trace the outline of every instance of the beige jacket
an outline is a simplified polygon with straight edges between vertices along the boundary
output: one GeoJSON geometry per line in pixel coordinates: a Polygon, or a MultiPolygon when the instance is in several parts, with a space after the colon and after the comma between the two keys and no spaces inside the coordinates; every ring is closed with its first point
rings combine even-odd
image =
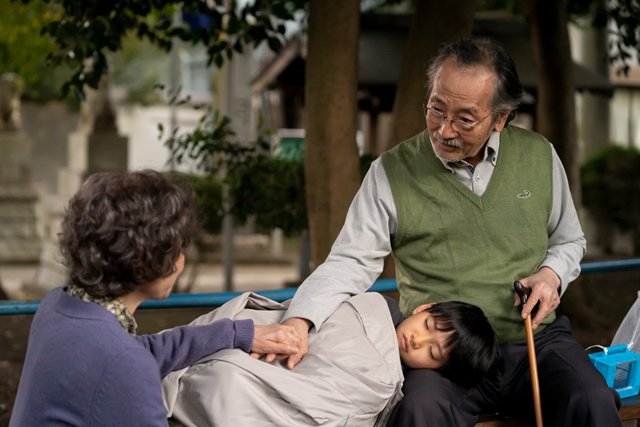
{"type": "MultiPolygon", "coordinates": [[[[355,296],[346,301],[327,319],[319,333],[311,332],[309,336],[309,352],[293,370],[288,370],[282,361],[275,361],[270,364],[254,359],[239,349],[223,350],[201,360],[190,367],[170,374],[163,379],[163,394],[171,426],[218,426],[222,427],[297,426],[384,426],[393,407],[402,397],[401,388],[404,381],[395,331],[386,302],[379,294],[369,293],[355,296]]],[[[195,320],[192,324],[207,324],[222,318],[241,319],[252,318],[256,324],[278,323],[290,302],[281,304],[252,293],[245,293],[213,311],[195,320]]]]}

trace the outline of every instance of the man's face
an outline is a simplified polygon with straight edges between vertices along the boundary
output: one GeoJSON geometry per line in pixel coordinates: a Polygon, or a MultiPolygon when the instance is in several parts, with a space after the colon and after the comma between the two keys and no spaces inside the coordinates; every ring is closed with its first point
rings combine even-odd
{"type": "Polygon", "coordinates": [[[437,329],[437,321],[426,310],[434,304],[428,304],[419,307],[414,310],[413,315],[405,320],[396,328],[396,332],[400,355],[402,361],[405,366],[415,369],[421,369],[425,368],[438,369],[448,362],[451,348],[446,347],[447,340],[452,332],[442,332],[437,329]]]}
{"type": "MultiPolygon", "coordinates": [[[[448,119],[456,119],[475,124],[491,113],[490,101],[492,97],[495,75],[487,69],[478,67],[458,68],[454,65],[452,59],[447,59],[436,74],[427,106],[443,114],[448,119]]],[[[449,161],[465,160],[475,167],[484,155],[483,149],[493,130],[500,132],[505,124],[508,113],[499,115],[497,119],[489,117],[473,130],[461,132],[456,130],[447,119],[438,125],[427,119],[427,128],[436,154],[439,158],[449,161]]]]}

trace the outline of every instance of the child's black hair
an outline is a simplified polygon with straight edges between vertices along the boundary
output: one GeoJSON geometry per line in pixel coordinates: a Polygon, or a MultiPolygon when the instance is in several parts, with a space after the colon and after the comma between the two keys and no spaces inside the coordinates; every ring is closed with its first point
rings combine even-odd
{"type": "Polygon", "coordinates": [[[448,362],[438,370],[443,376],[464,387],[469,388],[479,383],[499,357],[499,341],[489,321],[481,309],[477,306],[457,301],[450,301],[436,304],[426,310],[435,320],[436,329],[443,332],[451,332],[445,347],[451,347],[448,362]]]}

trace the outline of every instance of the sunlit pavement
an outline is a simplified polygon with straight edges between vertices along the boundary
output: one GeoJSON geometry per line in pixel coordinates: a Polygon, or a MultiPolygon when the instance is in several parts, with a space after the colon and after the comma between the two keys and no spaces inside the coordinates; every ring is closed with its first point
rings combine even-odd
{"type": "MultiPolygon", "coordinates": [[[[298,278],[298,269],[295,263],[289,264],[235,264],[233,271],[233,292],[240,292],[275,289],[280,289],[284,287],[286,282],[295,282],[298,278]]],[[[188,264],[178,280],[176,290],[183,293],[191,282],[189,293],[201,293],[224,292],[224,267],[218,264],[202,264],[198,266],[194,281],[192,277],[193,265],[188,264]]],[[[11,299],[38,299],[43,297],[28,286],[33,282],[38,266],[34,265],[0,265],[0,279],[4,290],[11,299]]],[[[47,293],[43,289],[40,293],[47,293]]]]}

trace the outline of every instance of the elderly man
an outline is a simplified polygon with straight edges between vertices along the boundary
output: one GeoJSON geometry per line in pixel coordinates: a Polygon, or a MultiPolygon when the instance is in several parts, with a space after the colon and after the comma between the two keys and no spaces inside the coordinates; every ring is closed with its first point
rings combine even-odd
{"type": "MultiPolygon", "coordinates": [[[[440,49],[428,72],[429,86],[425,110],[427,130],[383,154],[372,166],[352,204],[344,226],[327,260],[303,283],[284,318],[305,338],[310,327],[320,328],[324,320],[343,300],[368,288],[382,271],[384,256],[393,251],[401,306],[405,315],[427,301],[459,300],[479,305],[493,323],[501,343],[501,360],[480,386],[466,391],[431,370],[407,370],[403,390],[405,397],[395,409],[390,425],[474,426],[480,413],[499,411],[533,419],[533,405],[523,318],[533,315],[544,420],[547,426],[621,426],[617,411],[620,401],[616,392],[608,388],[601,374],[591,365],[583,349],[572,339],[568,318],[555,316],[554,311],[569,283],[579,275],[579,264],[586,246],[561,162],[552,146],[541,135],[508,125],[524,94],[511,57],[494,41],[482,38],[456,40],[440,49]],[[532,290],[529,302],[521,311],[511,285],[517,279],[532,290]],[[538,312],[530,313],[538,303],[538,312]]],[[[289,357],[288,366],[292,369],[308,349],[289,357]]]]}

